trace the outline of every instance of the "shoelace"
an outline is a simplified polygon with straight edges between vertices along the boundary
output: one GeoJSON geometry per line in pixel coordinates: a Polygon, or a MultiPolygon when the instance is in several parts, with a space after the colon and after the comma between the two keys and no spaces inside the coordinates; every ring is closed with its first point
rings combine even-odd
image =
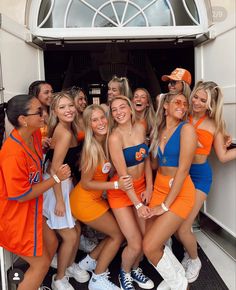
{"type": "Polygon", "coordinates": [[[50,290],[52,289],[48,287],[43,285],[37,290],[50,290]]]}
{"type": "Polygon", "coordinates": [[[124,280],[124,284],[127,289],[132,289],[130,290],[134,289],[133,286],[132,281],[133,283],[133,279],[130,274],[130,273],[123,273],[120,275],[124,277],[123,282],[124,280]]]}
{"type": "Polygon", "coordinates": [[[144,282],[148,281],[148,278],[142,273],[142,269],[140,268],[136,268],[138,269],[132,270],[132,274],[133,273],[136,278],[137,276],[137,279],[144,282]]]}

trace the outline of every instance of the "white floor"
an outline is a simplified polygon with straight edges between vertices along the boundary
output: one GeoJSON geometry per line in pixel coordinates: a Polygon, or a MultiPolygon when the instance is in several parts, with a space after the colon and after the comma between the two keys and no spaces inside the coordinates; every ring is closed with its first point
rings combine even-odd
{"type": "Polygon", "coordinates": [[[195,232],[199,244],[202,248],[221,277],[222,278],[229,289],[230,290],[236,290],[236,262],[231,258],[224,252],[210,239],[204,234],[200,231],[196,232],[195,232]]]}

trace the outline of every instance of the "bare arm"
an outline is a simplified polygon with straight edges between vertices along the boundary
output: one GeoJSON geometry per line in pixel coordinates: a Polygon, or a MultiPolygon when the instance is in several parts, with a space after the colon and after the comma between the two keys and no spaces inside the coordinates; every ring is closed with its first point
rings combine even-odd
{"type": "MultiPolygon", "coordinates": [[[[51,174],[54,174],[58,168],[62,165],[65,157],[70,146],[72,138],[72,134],[69,131],[65,130],[59,130],[54,132],[55,136],[54,135],[55,141],[54,152],[51,166],[50,170],[51,174]]],[[[55,213],[56,215],[60,216],[64,216],[65,212],[65,206],[64,202],[61,188],[61,184],[55,184],[53,187],[54,192],[56,200],[55,213]]],[[[60,128],[56,128],[56,130],[58,129],[60,128]]]]}
{"type": "Polygon", "coordinates": [[[145,172],[146,188],[145,192],[142,195],[142,200],[145,205],[149,204],[152,195],[153,187],[153,178],[151,165],[150,156],[148,156],[145,160],[145,172]]]}
{"type": "Polygon", "coordinates": [[[225,140],[223,134],[220,132],[215,135],[213,144],[215,152],[220,162],[224,163],[230,161],[234,159],[236,159],[236,148],[228,150],[227,151],[227,147],[225,144],[225,140]]]}

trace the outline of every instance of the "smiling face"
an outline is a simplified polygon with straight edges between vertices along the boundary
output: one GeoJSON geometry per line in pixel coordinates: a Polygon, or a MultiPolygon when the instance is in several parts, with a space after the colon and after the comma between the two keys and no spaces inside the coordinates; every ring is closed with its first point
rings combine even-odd
{"type": "Polygon", "coordinates": [[[108,84],[108,103],[110,103],[113,98],[121,94],[120,90],[120,86],[119,82],[114,81],[110,81],[108,84]]]}
{"type": "Polygon", "coordinates": [[[149,102],[148,97],[145,91],[141,89],[139,89],[135,91],[134,94],[132,101],[134,105],[135,111],[140,112],[141,112],[145,111],[148,106],[149,106],[149,102]]]}
{"type": "Polygon", "coordinates": [[[87,100],[86,95],[82,92],[84,91],[79,91],[78,95],[76,96],[74,100],[77,111],[82,114],[85,109],[87,105],[87,100]]]}
{"type": "Polygon", "coordinates": [[[132,111],[127,101],[123,99],[116,99],[112,102],[111,107],[111,113],[114,120],[119,124],[123,124],[131,120],[132,111]]]}
{"type": "Polygon", "coordinates": [[[37,98],[38,98],[42,105],[46,106],[50,106],[53,91],[51,85],[49,84],[41,84],[40,87],[40,91],[37,98]]]}
{"type": "Polygon", "coordinates": [[[195,95],[193,95],[191,99],[192,107],[193,112],[197,113],[201,113],[205,114],[208,108],[208,106],[207,101],[208,103],[208,97],[206,91],[202,89],[199,89],[201,90],[196,91],[195,95]]]}
{"type": "Polygon", "coordinates": [[[92,111],[91,120],[91,126],[93,133],[95,136],[96,137],[103,136],[107,134],[108,124],[108,122],[104,112],[103,111],[99,109],[96,109],[92,111]]]}
{"type": "Polygon", "coordinates": [[[61,97],[58,102],[58,103],[55,108],[55,113],[59,120],[59,121],[64,122],[73,122],[74,119],[76,114],[76,109],[73,100],[69,98],[65,97],[61,97]]]}
{"type": "Polygon", "coordinates": [[[183,85],[182,81],[180,81],[170,80],[168,84],[168,88],[171,93],[173,91],[178,92],[183,92],[183,85]]]}
{"type": "Polygon", "coordinates": [[[168,116],[178,119],[183,119],[188,109],[188,104],[187,100],[185,96],[181,94],[177,95],[175,95],[170,101],[165,103],[164,106],[164,107],[166,110],[167,117],[168,116]]]}

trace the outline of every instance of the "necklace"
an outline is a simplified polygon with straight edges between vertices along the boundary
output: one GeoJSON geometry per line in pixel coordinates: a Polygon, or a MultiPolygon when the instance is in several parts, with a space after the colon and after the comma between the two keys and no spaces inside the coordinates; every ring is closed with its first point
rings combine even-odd
{"type": "Polygon", "coordinates": [[[162,138],[165,143],[166,143],[167,140],[173,131],[178,125],[180,123],[175,124],[175,125],[165,129],[165,132],[162,133],[165,133],[162,138]]]}

